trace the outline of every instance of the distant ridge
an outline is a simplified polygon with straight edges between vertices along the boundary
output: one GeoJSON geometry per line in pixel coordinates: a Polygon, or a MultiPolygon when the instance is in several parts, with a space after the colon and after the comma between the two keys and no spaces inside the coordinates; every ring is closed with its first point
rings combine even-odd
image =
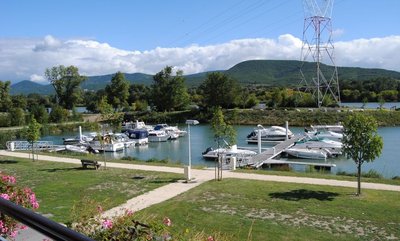
{"type": "MultiPolygon", "coordinates": [[[[299,70],[302,62],[293,60],[249,60],[237,64],[228,70],[224,70],[204,72],[189,75],[185,75],[186,83],[188,87],[199,86],[210,72],[223,72],[235,79],[243,85],[247,85],[254,84],[270,86],[283,86],[292,87],[297,85],[300,79],[299,70]]],[[[350,67],[338,67],[338,74],[339,80],[368,80],[380,77],[388,77],[400,80],[400,72],[379,69],[350,67]]],[[[11,86],[10,94],[23,94],[36,93],[44,95],[55,93],[51,85],[43,85],[30,81],[22,81],[11,86]]],[[[110,83],[113,74],[97,76],[91,76],[80,86],[84,89],[91,90],[96,90],[103,89],[106,85],[110,83]]],[[[131,83],[148,85],[152,85],[153,75],[137,73],[125,74],[126,79],[131,83]]],[[[303,71],[307,77],[312,75],[315,66],[311,63],[305,63],[303,71]]],[[[322,68],[332,68],[332,66],[323,65],[322,68]]]]}

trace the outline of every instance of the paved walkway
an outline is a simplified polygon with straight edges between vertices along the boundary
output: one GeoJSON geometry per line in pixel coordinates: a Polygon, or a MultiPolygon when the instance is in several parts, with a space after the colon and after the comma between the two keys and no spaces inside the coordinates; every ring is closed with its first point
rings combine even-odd
{"type": "MultiPolygon", "coordinates": [[[[214,179],[215,175],[214,170],[207,169],[205,170],[192,169],[191,172],[194,181],[189,183],[179,182],[166,185],[129,200],[124,204],[109,210],[104,213],[104,215],[109,217],[121,215],[128,209],[133,211],[137,211],[148,207],[154,204],[160,203],[174,197],[195,187],[207,181],[214,179]]],[[[315,178],[297,177],[241,173],[237,172],[225,171],[223,173],[223,178],[232,178],[256,180],[280,182],[309,184],[331,186],[349,187],[356,188],[358,182],[335,180],[329,179],[315,178]]],[[[131,169],[162,172],[179,173],[184,174],[184,168],[157,166],[143,165],[116,163],[108,162],[106,167],[131,169]]],[[[362,183],[362,189],[369,189],[395,191],[400,192],[400,186],[374,183],[362,183]]],[[[38,159],[48,161],[68,163],[81,165],[81,159],[56,157],[43,155],[38,155],[38,159]]],[[[3,150],[0,150],[0,155],[3,156],[28,158],[29,154],[27,153],[12,152],[3,150]]]]}

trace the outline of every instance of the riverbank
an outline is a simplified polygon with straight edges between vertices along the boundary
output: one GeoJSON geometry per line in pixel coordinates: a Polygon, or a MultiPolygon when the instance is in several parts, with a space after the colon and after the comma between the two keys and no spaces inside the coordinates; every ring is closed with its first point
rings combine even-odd
{"type": "MultiPolygon", "coordinates": [[[[378,122],[378,126],[396,126],[400,125],[400,111],[384,109],[372,109],[336,108],[290,108],[286,109],[267,109],[263,110],[249,109],[236,109],[224,110],[224,115],[227,122],[238,125],[254,125],[261,124],[266,126],[275,125],[284,125],[287,120],[291,126],[303,127],[318,124],[333,124],[343,122],[346,117],[352,113],[357,112],[373,116],[378,122]]],[[[196,119],[203,123],[208,123],[211,118],[211,114],[206,111],[194,110],[189,111],[171,112],[146,112],[126,113],[125,118],[128,121],[143,120],[147,123],[184,123],[188,119],[196,119]]]]}

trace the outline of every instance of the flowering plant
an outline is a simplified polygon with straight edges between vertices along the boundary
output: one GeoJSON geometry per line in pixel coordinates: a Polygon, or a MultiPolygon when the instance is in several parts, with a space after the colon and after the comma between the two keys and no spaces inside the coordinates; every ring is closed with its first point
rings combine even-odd
{"type": "MultiPolygon", "coordinates": [[[[0,198],[8,200],[16,204],[26,208],[33,209],[33,210],[39,208],[39,205],[36,199],[35,193],[29,188],[21,188],[16,185],[16,179],[14,176],[6,175],[0,173],[0,198]]],[[[19,230],[27,228],[25,226],[20,224],[12,218],[0,212],[0,236],[7,238],[15,238],[19,230]]]]}

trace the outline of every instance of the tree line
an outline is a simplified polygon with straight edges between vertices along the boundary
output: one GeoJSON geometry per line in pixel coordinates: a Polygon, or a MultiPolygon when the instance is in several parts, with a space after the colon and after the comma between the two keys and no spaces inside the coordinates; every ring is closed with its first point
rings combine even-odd
{"type": "MultiPolygon", "coordinates": [[[[141,111],[152,110],[162,112],[179,111],[191,108],[211,109],[215,107],[230,108],[250,108],[260,103],[264,103],[268,107],[274,108],[285,107],[315,107],[316,103],[311,93],[307,93],[293,89],[250,85],[242,87],[236,80],[221,72],[215,72],[209,73],[200,86],[187,89],[182,70],[174,71],[171,66],[167,66],[159,72],[154,75],[152,84],[148,86],[141,84],[130,84],[125,78],[124,73],[118,72],[112,76],[110,83],[103,89],[96,91],[84,91],[79,87],[87,78],[79,74],[79,69],[74,66],[67,66],[60,65],[45,70],[45,76],[55,90],[55,94],[50,96],[42,96],[37,94],[21,95],[10,95],[10,81],[0,81],[0,112],[7,112],[8,115],[0,114],[0,126],[11,126],[24,125],[29,119],[26,115],[33,116],[39,123],[58,122],[79,119],[79,115],[75,111],[75,106],[85,106],[87,110],[96,113],[101,113],[105,106],[109,105],[115,112],[130,111],[141,111]]],[[[398,101],[400,97],[400,81],[388,78],[379,78],[373,80],[363,81],[345,80],[340,83],[342,101],[347,102],[355,101],[360,102],[369,102],[376,101],[383,102],[398,101]]],[[[323,106],[336,106],[335,102],[329,96],[324,101],[323,106]]]]}

